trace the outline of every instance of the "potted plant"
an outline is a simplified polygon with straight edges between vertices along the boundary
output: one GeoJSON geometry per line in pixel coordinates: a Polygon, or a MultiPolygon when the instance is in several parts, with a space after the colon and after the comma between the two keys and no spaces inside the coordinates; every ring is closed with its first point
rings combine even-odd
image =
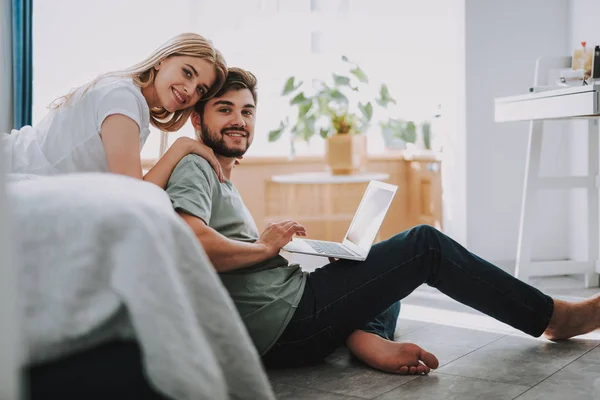
{"type": "Polygon", "coordinates": [[[384,141],[385,147],[389,149],[405,149],[407,143],[416,143],[417,139],[417,127],[413,121],[407,121],[400,119],[389,118],[387,121],[379,123],[384,141]]]}
{"type": "Polygon", "coordinates": [[[435,131],[440,128],[435,125],[439,125],[439,120],[441,116],[441,105],[438,105],[436,111],[431,118],[425,120],[418,126],[412,121],[408,121],[400,119],[389,118],[387,121],[379,123],[386,148],[393,149],[403,149],[407,148],[407,144],[412,144],[417,148],[429,151],[433,150],[434,144],[433,142],[435,131]]]}
{"type": "MultiPolygon", "coordinates": [[[[373,104],[369,101],[365,102],[360,99],[360,90],[369,84],[367,75],[357,64],[352,62],[346,57],[342,55],[342,60],[349,65],[349,73],[345,75],[340,75],[333,73],[329,82],[320,80],[315,83],[312,93],[303,89],[303,81],[298,82],[294,76],[288,78],[283,88],[282,95],[290,98],[289,103],[297,108],[297,113],[293,122],[288,118],[281,121],[278,128],[269,132],[269,141],[277,141],[288,129],[293,139],[300,139],[308,141],[317,133],[326,140],[326,159],[332,174],[348,174],[359,171],[366,165],[367,148],[366,137],[363,133],[368,128],[373,115],[373,104]]],[[[389,92],[387,85],[382,84],[375,101],[381,108],[387,108],[389,103],[395,103],[389,92]]]]}

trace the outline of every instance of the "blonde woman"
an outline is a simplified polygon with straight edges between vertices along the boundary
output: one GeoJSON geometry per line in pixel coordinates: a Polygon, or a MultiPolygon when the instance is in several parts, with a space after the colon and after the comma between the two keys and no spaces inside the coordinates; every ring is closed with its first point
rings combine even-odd
{"type": "Polygon", "coordinates": [[[140,152],[150,132],[150,124],[163,131],[172,132],[181,128],[187,121],[195,104],[201,99],[205,100],[213,96],[223,84],[227,71],[225,60],[207,39],[197,34],[183,33],[169,40],[152,53],[149,57],[128,69],[104,74],[87,84],[56,100],[47,115],[35,127],[27,126],[4,137],[0,142],[6,142],[3,158],[8,165],[8,172],[41,175],[52,175],[82,172],[113,172],[152,182],[163,188],[176,164],[186,155],[192,153],[197,154],[208,160],[222,179],[221,169],[211,149],[192,139],[179,138],[152,169],[144,176],[142,171],[140,152]]]}

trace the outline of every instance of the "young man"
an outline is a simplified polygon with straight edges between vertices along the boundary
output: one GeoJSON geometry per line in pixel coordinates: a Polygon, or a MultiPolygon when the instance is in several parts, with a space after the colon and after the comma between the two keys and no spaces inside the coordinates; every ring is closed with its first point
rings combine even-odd
{"type": "Polygon", "coordinates": [[[403,374],[423,374],[438,366],[437,358],[414,344],[393,342],[393,333],[399,310],[399,301],[425,282],[451,297],[533,336],[545,335],[552,339],[564,339],[597,329],[600,325],[600,296],[580,303],[569,303],[553,299],[469,252],[444,234],[429,226],[418,226],[373,246],[366,262],[337,260],[309,274],[279,255],[280,249],[296,235],[305,236],[305,229],[295,221],[284,221],[269,225],[260,235],[250,214],[230,179],[236,160],[247,151],[253,140],[256,111],[256,79],[251,73],[232,67],[223,87],[215,97],[197,105],[192,121],[199,138],[215,152],[227,180],[221,184],[209,162],[195,155],[187,155],[176,167],[167,185],[167,191],[176,210],[194,231],[234,301],[258,350],[267,366],[288,366],[305,364],[321,360],[344,342],[354,355],[372,367],[388,372],[403,374]]]}

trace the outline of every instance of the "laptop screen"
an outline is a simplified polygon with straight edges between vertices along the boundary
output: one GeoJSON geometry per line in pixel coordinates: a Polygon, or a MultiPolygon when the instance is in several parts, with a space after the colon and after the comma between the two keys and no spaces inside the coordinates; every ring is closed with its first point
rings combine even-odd
{"type": "Polygon", "coordinates": [[[395,192],[371,185],[370,184],[364,195],[360,205],[347,233],[346,239],[367,252],[373,243],[376,237],[385,216],[390,203],[394,196],[395,192]]]}

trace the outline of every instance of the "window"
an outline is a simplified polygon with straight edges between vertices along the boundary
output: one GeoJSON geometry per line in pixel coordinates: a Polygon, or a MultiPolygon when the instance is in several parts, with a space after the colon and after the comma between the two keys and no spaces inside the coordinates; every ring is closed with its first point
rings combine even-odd
{"type": "MultiPolygon", "coordinates": [[[[385,81],[399,104],[392,110],[392,116],[421,121],[431,116],[439,105],[452,101],[451,69],[456,68],[453,48],[457,34],[454,30],[456,23],[446,16],[453,2],[442,0],[410,1],[356,0],[174,0],[167,5],[163,1],[149,0],[82,2],[75,0],[56,0],[36,3],[34,18],[34,124],[45,114],[45,107],[55,98],[107,71],[124,68],[144,58],[157,46],[171,36],[184,31],[195,31],[211,39],[224,54],[229,66],[238,66],[252,71],[259,80],[259,103],[254,143],[248,155],[287,155],[290,151],[290,143],[286,135],[274,143],[268,143],[267,133],[278,126],[280,119],[293,113],[285,100],[279,95],[287,77],[294,75],[309,83],[316,78],[327,79],[340,63],[341,54],[359,63],[374,84],[385,81]]],[[[384,148],[378,125],[373,123],[369,132],[369,150],[376,153],[384,148]]],[[[323,153],[324,142],[316,136],[309,145],[297,145],[297,153],[323,153]]],[[[158,153],[159,137],[152,134],[142,152],[143,157],[154,157],[158,153]]],[[[169,135],[171,142],[180,135],[194,136],[190,123],[179,132],[169,135]]]]}

